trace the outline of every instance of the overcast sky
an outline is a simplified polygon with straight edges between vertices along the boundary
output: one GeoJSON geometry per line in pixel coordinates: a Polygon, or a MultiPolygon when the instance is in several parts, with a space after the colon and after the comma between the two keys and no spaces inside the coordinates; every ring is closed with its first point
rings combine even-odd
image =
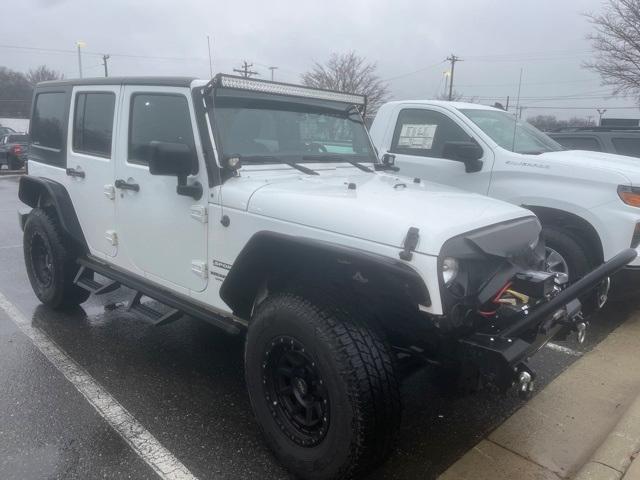
{"type": "Polygon", "coordinates": [[[484,103],[505,102],[508,94],[515,105],[520,68],[524,69],[520,104],[526,107],[523,117],[549,112],[562,116],[597,116],[596,107],[609,108],[605,116],[640,117],[632,99],[609,98],[610,89],[601,86],[597,76],[581,68],[581,63],[590,58],[590,43],[584,38],[591,28],[583,13],[600,11],[603,0],[548,0],[526,1],[502,0],[366,0],[281,1],[275,0],[226,1],[210,0],[24,0],[11,3],[10,15],[5,15],[0,32],[0,65],[23,71],[44,63],[72,78],[78,75],[77,59],[73,52],[77,41],[84,41],[83,67],[85,76],[103,76],[100,53],[110,54],[109,71],[111,75],[163,74],[209,76],[206,35],[212,38],[214,72],[229,72],[246,58],[264,78],[270,78],[269,66],[277,66],[276,80],[293,82],[316,61],[324,61],[332,53],[353,50],[378,64],[381,77],[388,79],[394,99],[431,98],[444,90],[445,59],[451,52],[465,60],[456,65],[455,89],[484,103]],[[584,107],[589,109],[560,109],[556,107],[584,107]],[[30,47],[35,50],[16,49],[10,46],[30,47]],[[58,53],[39,49],[57,49],[58,53]]]}

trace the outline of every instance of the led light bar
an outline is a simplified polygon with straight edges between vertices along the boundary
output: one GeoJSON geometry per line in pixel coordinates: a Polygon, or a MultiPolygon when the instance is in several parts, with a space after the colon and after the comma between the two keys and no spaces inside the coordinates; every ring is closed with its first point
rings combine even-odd
{"type": "Polygon", "coordinates": [[[366,96],[327,90],[311,88],[303,86],[282,83],[251,79],[235,76],[220,74],[216,76],[215,83],[219,87],[247,90],[266,93],[327,100],[348,103],[358,105],[366,105],[366,96]]]}

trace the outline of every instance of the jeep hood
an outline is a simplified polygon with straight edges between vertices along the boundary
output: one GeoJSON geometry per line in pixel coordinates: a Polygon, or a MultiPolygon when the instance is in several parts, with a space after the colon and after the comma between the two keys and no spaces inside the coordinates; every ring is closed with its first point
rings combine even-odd
{"type": "Polygon", "coordinates": [[[583,169],[587,168],[597,170],[617,173],[625,178],[619,180],[623,183],[625,180],[633,185],[640,186],[640,159],[626,156],[593,151],[573,150],[549,152],[533,157],[537,160],[549,161],[583,169]]]}
{"type": "Polygon", "coordinates": [[[359,173],[348,174],[351,169],[340,168],[334,171],[322,170],[318,176],[288,175],[284,178],[261,180],[251,173],[251,178],[233,179],[225,184],[223,196],[225,205],[244,209],[255,214],[280,220],[401,248],[409,227],[419,228],[420,237],[416,252],[437,256],[444,242],[455,236],[490,225],[523,217],[532,216],[530,212],[510,204],[484,196],[468,193],[442,185],[423,181],[418,185],[410,179],[385,174],[359,173]],[[235,184],[241,190],[234,190],[235,184]]]}

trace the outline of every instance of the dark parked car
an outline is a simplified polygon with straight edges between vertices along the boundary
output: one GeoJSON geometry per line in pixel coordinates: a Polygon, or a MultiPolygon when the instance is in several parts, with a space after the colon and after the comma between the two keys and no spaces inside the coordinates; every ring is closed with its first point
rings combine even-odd
{"type": "Polygon", "coordinates": [[[546,133],[552,138],[567,149],[572,150],[586,150],[603,152],[636,157],[640,157],[640,128],[608,127],[581,127],[577,128],[568,128],[546,133]]]}
{"type": "Polygon", "coordinates": [[[16,133],[15,130],[9,127],[6,127],[0,126],[0,135],[2,135],[12,133],[16,133]]]}
{"type": "Polygon", "coordinates": [[[17,170],[23,168],[24,165],[27,158],[27,151],[29,140],[28,134],[16,133],[10,133],[0,136],[0,168],[4,163],[8,166],[9,170],[17,170]]]}

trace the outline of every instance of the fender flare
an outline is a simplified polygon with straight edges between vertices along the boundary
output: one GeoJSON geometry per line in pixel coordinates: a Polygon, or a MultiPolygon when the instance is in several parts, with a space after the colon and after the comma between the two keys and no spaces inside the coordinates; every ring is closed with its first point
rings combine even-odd
{"type": "Polygon", "coordinates": [[[416,305],[431,305],[429,293],[422,277],[409,265],[397,259],[333,243],[306,237],[294,236],[268,231],[261,231],[252,236],[242,250],[231,267],[220,288],[220,296],[232,309],[237,316],[249,320],[259,290],[270,276],[277,272],[289,278],[299,273],[319,268],[343,267],[352,272],[364,272],[368,282],[379,285],[386,289],[401,288],[416,305]]]}
{"type": "Polygon", "coordinates": [[[18,196],[21,201],[32,208],[40,207],[46,201],[50,201],[51,206],[55,209],[61,227],[65,235],[66,235],[85,250],[88,250],[87,243],[85,238],[72,202],[68,192],[64,186],[57,182],[46,178],[33,176],[24,176],[20,178],[18,196]]]}

